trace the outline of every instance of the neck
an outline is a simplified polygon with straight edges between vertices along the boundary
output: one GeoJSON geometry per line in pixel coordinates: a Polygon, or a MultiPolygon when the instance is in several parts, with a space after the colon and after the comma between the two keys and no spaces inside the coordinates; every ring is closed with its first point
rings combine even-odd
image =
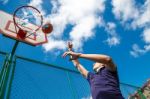
{"type": "Polygon", "coordinates": [[[102,67],[103,67],[105,66],[101,66],[95,69],[96,74],[102,67]]]}

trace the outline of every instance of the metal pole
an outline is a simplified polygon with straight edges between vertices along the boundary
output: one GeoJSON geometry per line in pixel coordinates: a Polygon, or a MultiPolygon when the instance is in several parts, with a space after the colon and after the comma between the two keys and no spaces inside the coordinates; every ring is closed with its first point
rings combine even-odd
{"type": "Polygon", "coordinates": [[[16,40],[15,45],[14,45],[12,50],[8,58],[8,59],[4,65],[3,69],[4,68],[3,74],[2,72],[2,77],[0,89],[0,98],[3,99],[4,98],[4,94],[6,90],[5,89],[7,88],[7,84],[6,84],[9,77],[10,69],[11,69],[10,66],[13,60],[13,57],[16,51],[17,47],[19,43],[19,42],[20,41],[16,40]]]}
{"type": "Polygon", "coordinates": [[[67,77],[70,89],[72,91],[73,99],[77,99],[76,96],[76,94],[73,87],[71,83],[70,77],[68,71],[66,71],[67,75],[67,77]]]}
{"type": "Polygon", "coordinates": [[[12,50],[11,55],[13,57],[17,47],[19,43],[19,42],[20,41],[16,40],[15,44],[12,50]]]}

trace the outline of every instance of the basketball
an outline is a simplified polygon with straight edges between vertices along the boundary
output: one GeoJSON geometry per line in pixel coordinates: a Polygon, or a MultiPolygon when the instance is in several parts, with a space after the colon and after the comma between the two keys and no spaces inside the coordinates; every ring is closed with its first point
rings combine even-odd
{"type": "Polygon", "coordinates": [[[45,23],[47,24],[43,25],[42,30],[44,33],[48,34],[52,32],[53,28],[52,24],[50,23],[45,23]]]}

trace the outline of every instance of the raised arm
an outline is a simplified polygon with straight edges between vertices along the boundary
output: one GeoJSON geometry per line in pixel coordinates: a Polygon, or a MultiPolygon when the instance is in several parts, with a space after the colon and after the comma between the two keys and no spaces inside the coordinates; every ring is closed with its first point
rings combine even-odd
{"type": "Polygon", "coordinates": [[[110,62],[111,60],[112,59],[108,56],[100,54],[80,54],[79,57],[82,58],[94,61],[96,62],[105,63],[105,64],[110,62]]]}
{"type": "Polygon", "coordinates": [[[86,78],[87,78],[88,72],[79,62],[77,59],[76,60],[72,60],[72,61],[74,65],[82,75],[86,78]]]}
{"type": "MultiPolygon", "coordinates": [[[[107,64],[111,62],[113,60],[108,56],[100,54],[82,54],[80,53],[78,57],[88,59],[93,61],[102,63],[107,64]]],[[[73,44],[70,42],[68,42],[68,51],[72,51],[73,44]]],[[[72,55],[70,55],[71,60],[72,59],[72,55]]]]}
{"type": "Polygon", "coordinates": [[[113,61],[110,56],[105,55],[101,54],[80,54],[79,57],[82,58],[90,60],[101,63],[106,64],[106,66],[107,66],[113,70],[117,69],[114,67],[116,67],[113,61]]]}
{"type": "MultiPolygon", "coordinates": [[[[82,75],[86,78],[87,78],[88,71],[80,64],[77,58],[78,58],[79,54],[77,53],[73,54],[75,55],[70,55],[70,59],[73,63],[74,65],[82,75]]],[[[68,42],[68,51],[71,52],[72,52],[72,48],[73,46],[71,42],[68,42]]],[[[67,52],[66,51],[63,55],[63,57],[65,57],[70,54],[67,52]]]]}
{"type": "Polygon", "coordinates": [[[112,71],[116,70],[116,67],[114,63],[111,58],[112,57],[106,56],[108,55],[98,54],[87,54],[77,53],[70,51],[66,52],[65,52],[63,56],[65,57],[65,56],[69,55],[73,57],[75,59],[82,58],[87,59],[92,61],[102,63],[106,65],[104,66],[108,66],[111,70],[114,70],[112,71]]]}
{"type": "Polygon", "coordinates": [[[86,78],[87,78],[88,71],[81,65],[77,59],[79,55],[78,53],[75,53],[71,51],[67,52],[66,51],[63,55],[64,59],[67,55],[70,55],[72,59],[71,61],[72,61],[74,65],[82,75],[86,78]],[[72,53],[72,54],[71,55],[71,53],[72,53]]]}

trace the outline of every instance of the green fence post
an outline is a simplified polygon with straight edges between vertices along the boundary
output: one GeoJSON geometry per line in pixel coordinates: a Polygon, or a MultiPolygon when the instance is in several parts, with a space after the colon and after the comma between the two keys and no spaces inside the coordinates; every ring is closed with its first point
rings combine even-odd
{"type": "Polygon", "coordinates": [[[5,90],[7,83],[7,81],[9,74],[11,62],[12,57],[11,54],[8,56],[8,59],[4,65],[4,68],[3,73],[1,79],[2,77],[1,81],[0,92],[0,99],[3,99],[4,98],[5,90]]]}
{"type": "Polygon", "coordinates": [[[78,99],[75,97],[77,97],[73,87],[71,81],[68,71],[66,71],[67,75],[68,83],[69,81],[69,86],[72,92],[73,98],[76,99],[78,99]]]}
{"type": "MultiPolygon", "coordinates": [[[[1,86],[1,84],[3,73],[5,69],[5,65],[8,59],[8,55],[6,55],[6,57],[2,66],[2,68],[0,72],[0,86],[1,86]]],[[[0,88],[1,88],[1,87],[0,87],[0,88]]]]}
{"type": "Polygon", "coordinates": [[[142,92],[140,88],[138,91],[138,93],[141,99],[146,99],[146,98],[142,92]]]}
{"type": "Polygon", "coordinates": [[[4,97],[4,95],[6,91],[5,89],[7,88],[7,81],[9,77],[10,74],[11,64],[13,60],[13,57],[15,53],[17,47],[19,43],[19,42],[20,41],[16,40],[15,44],[11,52],[8,57],[8,61],[6,61],[5,65],[4,63],[4,68],[3,73],[1,79],[2,77],[0,87],[0,99],[3,99],[4,97]]]}
{"type": "Polygon", "coordinates": [[[10,77],[11,75],[10,80],[8,83],[8,90],[6,94],[6,99],[9,99],[10,98],[11,86],[14,76],[15,69],[16,65],[16,58],[17,60],[16,56],[15,59],[14,59],[11,71],[11,73],[10,77]]]}

